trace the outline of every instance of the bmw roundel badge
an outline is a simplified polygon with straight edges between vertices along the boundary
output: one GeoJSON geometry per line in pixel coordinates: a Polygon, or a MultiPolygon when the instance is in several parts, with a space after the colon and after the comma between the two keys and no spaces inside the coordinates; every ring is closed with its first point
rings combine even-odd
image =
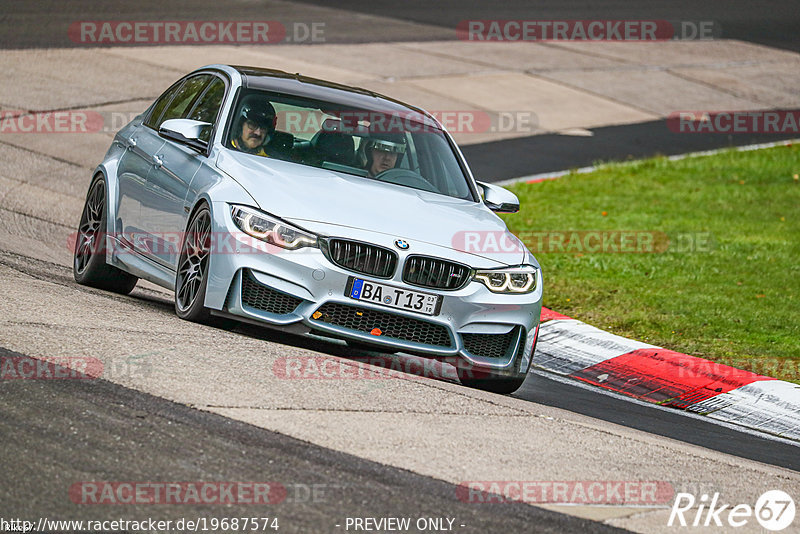
{"type": "Polygon", "coordinates": [[[408,242],[404,240],[400,239],[396,239],[394,243],[399,249],[403,250],[407,250],[410,246],[408,242]]]}

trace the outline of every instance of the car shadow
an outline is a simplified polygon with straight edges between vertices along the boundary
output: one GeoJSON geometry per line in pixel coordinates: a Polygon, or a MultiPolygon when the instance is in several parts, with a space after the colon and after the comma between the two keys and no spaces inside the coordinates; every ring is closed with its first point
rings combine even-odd
{"type": "MultiPolygon", "coordinates": [[[[264,341],[311,351],[319,353],[321,359],[330,356],[347,359],[356,366],[379,373],[388,373],[391,377],[399,379],[427,379],[459,384],[455,367],[445,359],[428,358],[406,353],[386,353],[377,348],[373,350],[367,347],[354,347],[341,340],[314,333],[306,336],[232,320],[232,325],[227,320],[217,325],[207,325],[209,327],[264,341]]],[[[128,298],[151,309],[156,309],[174,316],[174,306],[172,298],[153,290],[138,287],[128,298]]],[[[344,378],[352,378],[352,373],[348,373],[344,378]]]]}
{"type": "Polygon", "coordinates": [[[348,359],[356,366],[366,366],[379,373],[388,373],[393,377],[400,379],[429,379],[454,383],[458,383],[456,368],[445,359],[429,358],[400,352],[394,353],[386,353],[377,348],[373,350],[367,347],[354,347],[341,340],[314,333],[304,336],[240,322],[239,324],[227,330],[253,338],[321,353],[320,358],[331,356],[348,359]]]}

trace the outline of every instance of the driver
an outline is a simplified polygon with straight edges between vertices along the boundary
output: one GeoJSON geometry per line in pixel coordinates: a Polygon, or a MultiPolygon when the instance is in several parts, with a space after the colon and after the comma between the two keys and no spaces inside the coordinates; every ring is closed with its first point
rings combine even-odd
{"type": "Polygon", "coordinates": [[[244,98],[240,108],[239,115],[233,129],[234,133],[230,142],[231,146],[236,149],[248,153],[267,157],[274,154],[267,153],[268,145],[274,135],[277,118],[274,107],[262,97],[252,95],[244,98]]]}
{"type": "Polygon", "coordinates": [[[381,173],[394,168],[398,165],[401,160],[406,148],[405,144],[401,142],[392,141],[381,139],[371,139],[366,142],[364,152],[366,159],[366,163],[365,168],[368,172],[368,177],[374,177],[381,173]]]}

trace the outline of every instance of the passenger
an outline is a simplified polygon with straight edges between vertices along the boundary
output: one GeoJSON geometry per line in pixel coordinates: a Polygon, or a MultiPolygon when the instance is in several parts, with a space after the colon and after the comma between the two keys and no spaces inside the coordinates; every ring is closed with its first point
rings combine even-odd
{"type": "Polygon", "coordinates": [[[405,152],[405,143],[380,139],[371,139],[365,142],[364,154],[366,157],[366,163],[364,168],[368,171],[368,176],[374,177],[381,173],[396,167],[405,152]]]}

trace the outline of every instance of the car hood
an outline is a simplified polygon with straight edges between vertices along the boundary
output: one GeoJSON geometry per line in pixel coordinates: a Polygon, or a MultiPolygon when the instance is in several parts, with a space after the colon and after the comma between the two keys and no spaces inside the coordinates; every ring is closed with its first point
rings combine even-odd
{"type": "Polygon", "coordinates": [[[386,235],[411,242],[422,242],[464,252],[508,265],[522,264],[525,257],[524,247],[508,231],[504,222],[482,204],[324,169],[225,150],[218,155],[217,166],[244,187],[262,210],[312,231],[330,235],[332,225],[386,235]],[[513,240],[517,247],[511,247],[508,240],[513,240]]]}

